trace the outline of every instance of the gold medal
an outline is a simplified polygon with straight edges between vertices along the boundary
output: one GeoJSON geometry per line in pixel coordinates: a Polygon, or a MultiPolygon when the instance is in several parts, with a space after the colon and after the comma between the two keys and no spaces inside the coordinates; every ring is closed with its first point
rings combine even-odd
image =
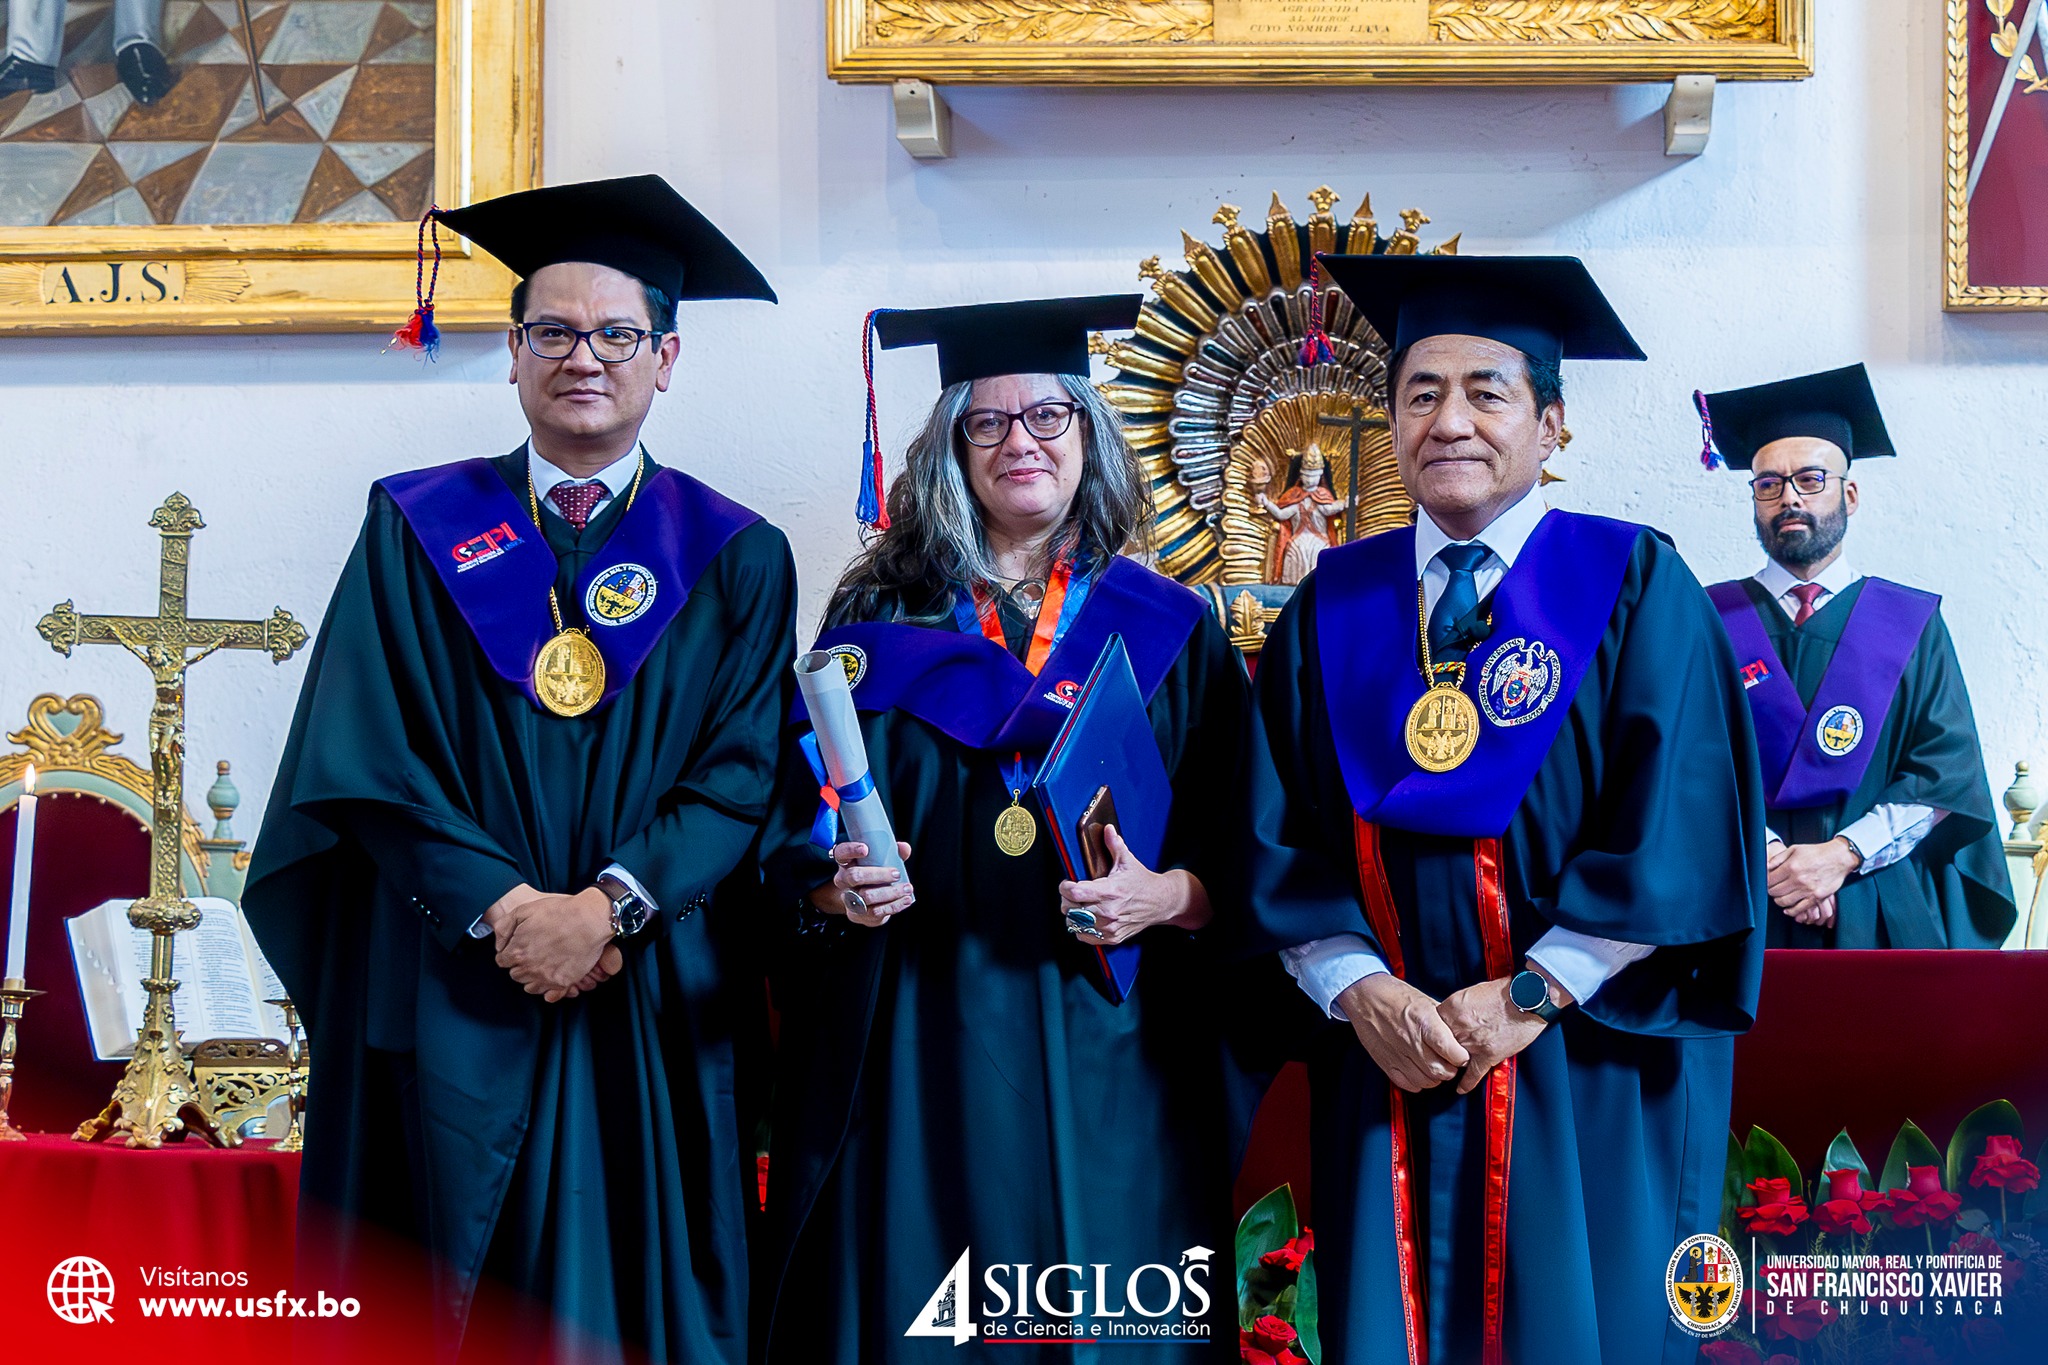
{"type": "Polygon", "coordinates": [[[1418,582],[1418,615],[1423,674],[1430,686],[1409,710],[1404,731],[1407,750],[1418,767],[1430,773],[1445,773],[1462,765],[1474,751],[1479,735],[1479,714],[1475,703],[1460,690],[1467,671],[1464,661],[1439,665],[1431,658],[1424,586],[1418,582]],[[1438,680],[1439,671],[1452,673],[1449,680],[1438,680]]]}
{"type": "Polygon", "coordinates": [[[1406,745],[1413,761],[1426,772],[1440,773],[1454,769],[1467,760],[1476,746],[1479,730],[1479,716],[1475,704],[1455,686],[1440,683],[1425,692],[1408,713],[1405,729],[1406,745]]]}
{"type": "Polygon", "coordinates": [[[997,845],[1004,854],[1014,857],[1022,856],[1034,846],[1038,825],[1032,814],[1022,806],[1020,800],[1013,800],[1013,804],[998,815],[994,830],[997,845]]]}
{"type": "Polygon", "coordinates": [[[586,634],[578,630],[563,630],[545,643],[536,657],[533,672],[535,695],[550,712],[563,717],[579,716],[591,710],[603,695],[605,680],[605,666],[602,654],[586,634]]]}

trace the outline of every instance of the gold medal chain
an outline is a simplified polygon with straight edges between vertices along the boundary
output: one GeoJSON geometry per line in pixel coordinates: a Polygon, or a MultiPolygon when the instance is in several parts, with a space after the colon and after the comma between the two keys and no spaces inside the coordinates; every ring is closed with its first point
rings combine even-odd
{"type": "Polygon", "coordinates": [[[1418,616],[1422,664],[1426,686],[1446,686],[1461,691],[1467,668],[1467,661],[1459,661],[1443,666],[1456,671],[1453,680],[1448,683],[1439,683],[1436,676],[1437,670],[1433,662],[1428,633],[1426,594],[1423,582],[1418,579],[1418,616]]]}
{"type": "MultiPolygon", "coordinates": [[[[536,529],[541,529],[541,512],[531,468],[532,454],[530,450],[527,474],[530,514],[536,529]]],[[[645,456],[643,446],[636,467],[636,473],[627,498],[625,513],[629,513],[634,502],[644,474],[645,456]]],[[[549,599],[552,619],[557,634],[563,633],[565,628],[559,606],[557,589],[551,584],[549,591],[549,599]]]]}

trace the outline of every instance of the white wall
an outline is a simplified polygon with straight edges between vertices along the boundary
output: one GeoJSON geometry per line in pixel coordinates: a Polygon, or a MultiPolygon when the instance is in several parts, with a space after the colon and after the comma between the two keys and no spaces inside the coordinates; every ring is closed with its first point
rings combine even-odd
{"type": "MultiPolygon", "coordinates": [[[[855,541],[851,517],[862,419],[857,330],[864,309],[1136,288],[1135,263],[1205,226],[1219,200],[1261,218],[1272,189],[1304,216],[1307,190],[1327,180],[1352,204],[1369,189],[1383,224],[1416,205],[1473,251],[1581,253],[1653,358],[1647,365],[1568,365],[1570,448],[1555,503],[1650,521],[1674,534],[1703,580],[1749,572],[1759,563],[1741,482],[1701,472],[1690,394],[1868,359],[1904,458],[1858,468],[1865,500],[1850,537],[1860,567],[1944,593],[1999,792],[2018,758],[2048,759],[2048,439],[2048,317],[1949,317],[1939,310],[1941,6],[1905,0],[1817,0],[1819,75],[1804,84],[1722,85],[1712,146],[1696,161],[1662,156],[1659,88],[1143,91],[955,90],[957,159],[916,164],[893,143],[886,91],[827,83],[816,0],[556,0],[548,29],[546,173],[553,182],[654,170],[665,174],[759,260],[785,304],[701,304],[685,310],[683,382],[655,408],[650,448],[761,510],[790,533],[805,580],[807,623],[855,541]]],[[[99,611],[149,610],[156,576],[149,512],[174,488],[191,495],[210,521],[195,548],[194,611],[261,615],[277,602],[317,622],[374,477],[398,468],[511,449],[524,435],[498,337],[451,337],[437,366],[380,354],[376,337],[0,340],[0,452],[11,566],[0,586],[0,720],[14,721],[37,691],[98,693],[140,757],[150,690],[140,665],[104,647],[59,660],[34,634],[35,621],[59,598],[99,611]]],[[[196,806],[219,755],[234,759],[252,836],[303,669],[247,655],[211,658],[192,674],[189,787],[196,806]]],[[[905,353],[879,366],[885,435],[898,445],[936,382],[930,353],[905,353]]]]}

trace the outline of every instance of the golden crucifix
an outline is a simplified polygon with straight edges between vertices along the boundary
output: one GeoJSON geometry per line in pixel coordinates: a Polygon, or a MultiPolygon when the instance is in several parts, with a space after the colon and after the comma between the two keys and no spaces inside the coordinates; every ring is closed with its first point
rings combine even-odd
{"type": "Polygon", "coordinates": [[[190,1125],[217,1146],[237,1146],[239,1135],[221,1129],[204,1108],[178,1039],[173,1007],[174,933],[198,926],[200,911],[183,897],[179,869],[183,792],[185,670],[219,649],[263,649],[281,664],[308,642],[305,628],[280,606],[264,621],[189,618],[187,611],[187,578],[192,534],[205,525],[198,511],[182,494],[174,493],[149,520],[161,535],[159,611],[154,617],[82,616],[68,599],[42,618],[37,629],[56,651],[67,657],[78,644],[115,644],[127,649],[149,667],[156,687],[150,722],[153,799],[149,893],[129,907],[130,923],[153,934],[147,1007],[133,1056],[105,1111],[80,1126],[73,1138],[84,1142],[120,1133],[130,1148],[155,1148],[190,1125]]]}

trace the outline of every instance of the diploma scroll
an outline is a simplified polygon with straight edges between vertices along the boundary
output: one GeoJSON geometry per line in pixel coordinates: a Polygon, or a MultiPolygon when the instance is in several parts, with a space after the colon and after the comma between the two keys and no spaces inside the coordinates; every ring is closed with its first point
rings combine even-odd
{"type": "Polygon", "coordinates": [[[875,790],[844,663],[832,652],[816,650],[801,655],[794,664],[798,685],[811,720],[828,780],[840,795],[839,812],[848,840],[866,844],[870,852],[857,865],[905,871],[897,850],[897,841],[883,802],[875,790]]]}

